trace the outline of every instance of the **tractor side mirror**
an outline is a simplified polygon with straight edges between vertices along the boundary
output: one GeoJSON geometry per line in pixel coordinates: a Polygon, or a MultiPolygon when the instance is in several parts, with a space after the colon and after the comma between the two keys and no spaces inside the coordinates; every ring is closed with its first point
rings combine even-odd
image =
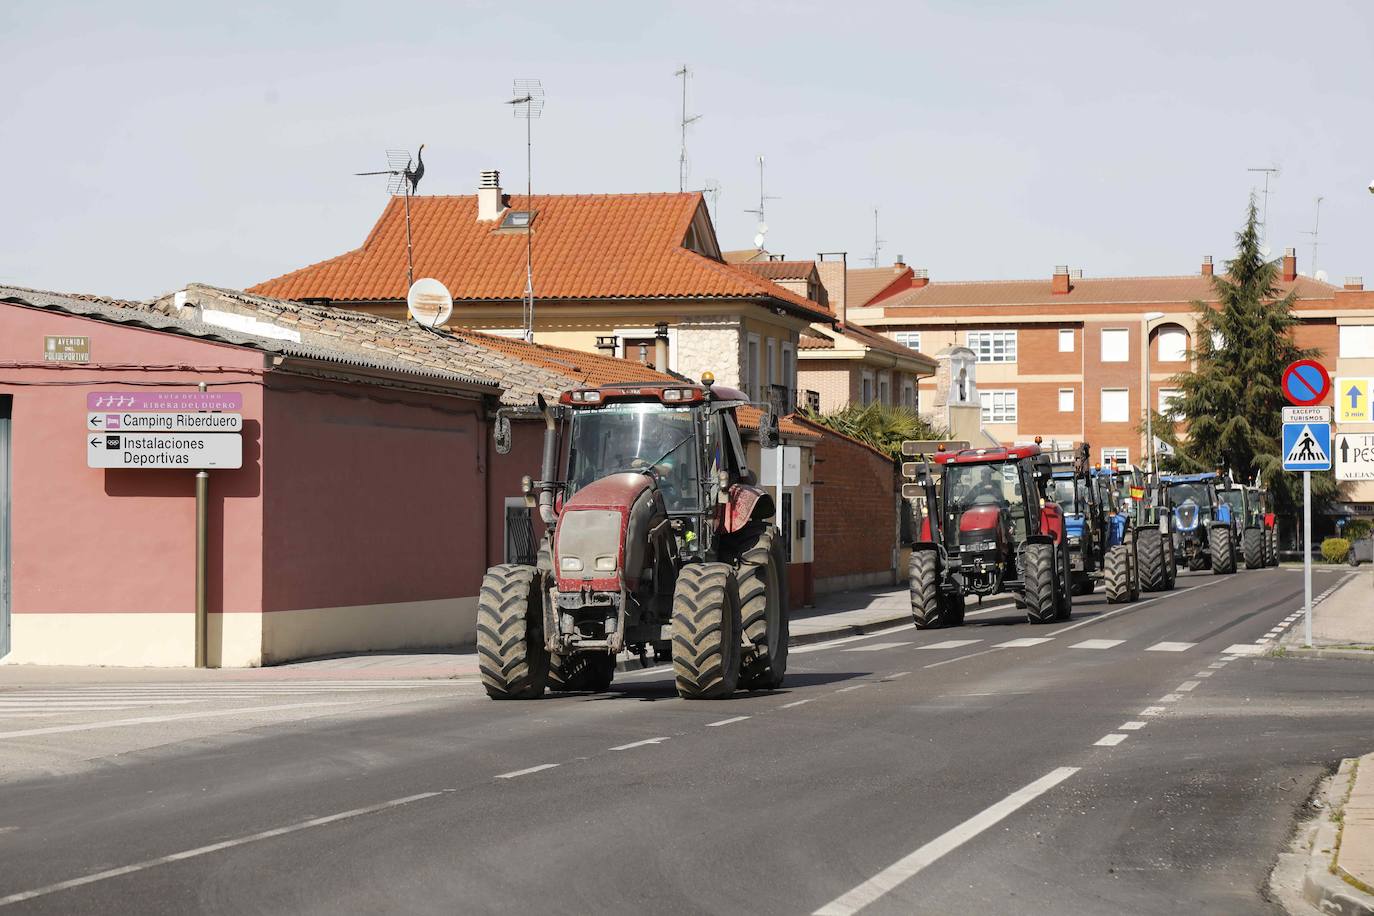
{"type": "Polygon", "coordinates": [[[513,436],[511,424],[509,417],[498,413],[493,426],[493,437],[495,449],[499,455],[509,455],[513,445],[513,436]]]}

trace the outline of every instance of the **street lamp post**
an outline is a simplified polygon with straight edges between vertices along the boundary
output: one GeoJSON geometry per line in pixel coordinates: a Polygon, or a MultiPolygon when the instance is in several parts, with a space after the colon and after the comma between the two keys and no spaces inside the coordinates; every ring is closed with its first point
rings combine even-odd
{"type": "Polygon", "coordinates": [[[1150,357],[1149,337],[1150,325],[1166,316],[1160,311],[1151,311],[1142,315],[1142,341],[1141,396],[1146,418],[1146,445],[1145,454],[1147,461],[1147,472],[1152,473],[1155,469],[1152,423],[1152,411],[1150,403],[1150,388],[1149,379],[1150,357]]]}

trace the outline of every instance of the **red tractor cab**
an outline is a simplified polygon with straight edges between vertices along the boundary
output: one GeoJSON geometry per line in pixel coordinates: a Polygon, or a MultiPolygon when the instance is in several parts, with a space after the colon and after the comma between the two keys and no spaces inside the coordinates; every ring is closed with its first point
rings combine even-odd
{"type": "Polygon", "coordinates": [[[919,535],[910,559],[909,580],[913,615],[917,628],[962,625],[966,597],[1011,593],[1025,609],[1030,622],[1043,623],[1070,617],[1072,580],[1062,509],[1047,493],[1053,472],[1051,460],[1037,445],[940,451],[917,465],[916,481],[903,489],[922,505],[919,535]]]}

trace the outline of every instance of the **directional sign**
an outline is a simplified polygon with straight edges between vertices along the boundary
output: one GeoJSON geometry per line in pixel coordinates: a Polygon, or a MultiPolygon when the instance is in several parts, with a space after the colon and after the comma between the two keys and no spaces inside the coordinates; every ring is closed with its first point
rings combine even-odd
{"type": "Polygon", "coordinates": [[[1351,423],[1374,422],[1374,418],[1371,414],[1370,392],[1371,388],[1371,378],[1337,378],[1335,389],[1335,399],[1338,409],[1338,422],[1343,423],[1351,423]]]}
{"type": "Polygon", "coordinates": [[[1284,423],[1283,428],[1283,468],[1289,471],[1322,471],[1331,469],[1331,425],[1324,423],[1284,423]]]}
{"type": "Polygon", "coordinates": [[[1282,385],[1285,395],[1290,402],[1298,406],[1309,406],[1317,404],[1325,398],[1330,389],[1330,378],[1324,366],[1315,360],[1306,359],[1297,361],[1289,365],[1283,372],[1282,385]]]}
{"type": "Polygon", "coordinates": [[[87,416],[89,431],[115,431],[214,432],[237,433],[242,431],[242,415],[238,413],[205,412],[201,413],[185,412],[156,411],[152,412],[89,412],[87,416]]]}
{"type": "Polygon", "coordinates": [[[164,410],[187,411],[241,411],[243,404],[243,398],[240,392],[143,390],[139,391],[110,391],[88,392],[87,397],[87,410],[92,412],[99,411],[147,411],[164,410]]]}
{"type": "Polygon", "coordinates": [[[1335,475],[1338,480],[1374,480],[1374,433],[1338,433],[1334,444],[1335,475]]]}
{"type": "Polygon", "coordinates": [[[1332,419],[1332,409],[1324,406],[1310,407],[1290,407],[1282,407],[1282,422],[1287,423],[1330,423],[1332,419]]]}
{"type": "MultiPolygon", "coordinates": [[[[792,487],[800,485],[801,449],[796,446],[783,446],[783,476],[782,487],[792,487]]],[[[764,448],[761,452],[761,463],[760,486],[777,487],[777,459],[776,450],[764,448]]]]}
{"type": "Polygon", "coordinates": [[[116,468],[233,469],[242,467],[242,439],[240,435],[216,433],[88,433],[86,437],[88,467],[112,469],[116,468]]]}

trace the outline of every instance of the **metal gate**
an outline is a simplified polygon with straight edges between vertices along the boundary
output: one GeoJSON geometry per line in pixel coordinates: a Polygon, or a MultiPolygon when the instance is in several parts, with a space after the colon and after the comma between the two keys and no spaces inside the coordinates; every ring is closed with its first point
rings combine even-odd
{"type": "Polygon", "coordinates": [[[11,556],[10,499],[11,491],[11,439],[12,395],[0,394],[0,659],[10,652],[11,556]]]}

